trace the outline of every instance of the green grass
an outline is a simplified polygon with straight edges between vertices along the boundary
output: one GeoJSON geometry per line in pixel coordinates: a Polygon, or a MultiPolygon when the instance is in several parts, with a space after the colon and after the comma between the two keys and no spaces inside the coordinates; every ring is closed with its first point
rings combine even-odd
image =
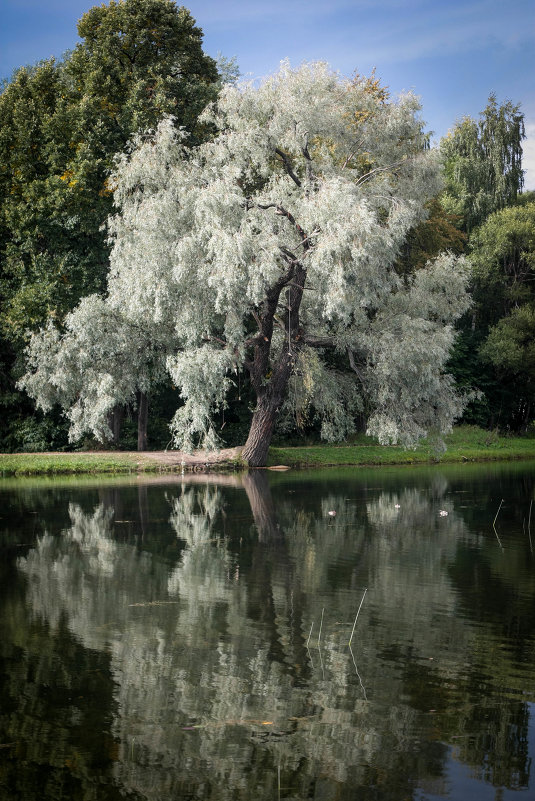
{"type": "Polygon", "coordinates": [[[118,473],[136,472],[138,468],[135,456],[121,453],[110,455],[66,453],[52,453],[32,454],[21,453],[17,454],[0,454],[0,476],[12,476],[56,474],[118,473]]]}
{"type": "MultiPolygon", "coordinates": [[[[425,441],[412,451],[398,446],[380,446],[374,439],[360,436],[355,443],[344,445],[319,445],[304,447],[272,447],[269,453],[269,466],[284,465],[295,467],[351,465],[386,465],[423,464],[437,461],[437,457],[432,447],[425,441]]],[[[458,426],[446,439],[447,451],[439,457],[441,462],[481,461],[535,458],[535,438],[500,436],[495,432],[489,432],[474,426],[458,426]]]]}
{"type": "MultiPolygon", "coordinates": [[[[285,465],[292,467],[331,467],[335,466],[426,464],[438,461],[433,449],[426,441],[413,451],[394,446],[380,446],[372,438],[357,436],[351,444],[337,445],[320,445],[270,448],[268,466],[285,465]]],[[[0,476],[96,474],[100,473],[123,474],[164,470],[168,473],[174,469],[168,465],[139,461],[135,453],[100,454],[96,453],[83,453],[0,454],[0,476]]],[[[440,462],[490,461],[535,458],[535,438],[502,436],[473,426],[458,426],[446,440],[449,449],[440,457],[440,462]]],[[[239,466],[230,462],[219,465],[212,470],[223,470],[239,466]]]]}

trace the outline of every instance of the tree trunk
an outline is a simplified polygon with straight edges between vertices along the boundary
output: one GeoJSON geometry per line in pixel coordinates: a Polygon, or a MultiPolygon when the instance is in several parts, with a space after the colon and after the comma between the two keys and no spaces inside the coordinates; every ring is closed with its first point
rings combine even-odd
{"type": "Polygon", "coordinates": [[[284,538],[283,532],[278,521],[274,502],[270,490],[267,473],[263,471],[252,471],[243,477],[243,483],[251,508],[258,533],[259,542],[268,544],[281,542],[284,538]]]}
{"type": "Polygon", "coordinates": [[[249,467],[263,467],[266,465],[268,452],[272,437],[280,402],[269,396],[264,396],[258,399],[257,407],[254,412],[247,440],[242,452],[242,458],[249,467]]]}
{"type": "Polygon", "coordinates": [[[138,496],[139,516],[141,532],[141,538],[143,542],[148,528],[148,507],[147,484],[138,484],[138,496]]]}
{"type": "Polygon", "coordinates": [[[528,400],[526,400],[524,406],[524,413],[522,427],[522,432],[527,433],[532,419],[531,412],[531,402],[528,400]]]}
{"type": "MultiPolygon", "coordinates": [[[[288,274],[282,277],[268,293],[263,306],[263,313],[259,321],[259,333],[255,339],[255,347],[254,358],[246,363],[251,377],[252,385],[257,395],[257,405],[253,416],[247,441],[242,451],[242,458],[249,467],[262,467],[266,465],[268,452],[278,412],[286,395],[288,384],[294,368],[298,354],[302,346],[302,333],[299,326],[299,310],[306,278],[306,270],[295,260],[288,274]],[[278,357],[270,370],[270,355],[272,340],[274,318],[283,289],[286,289],[285,320],[285,338],[278,357]],[[286,285],[291,281],[291,287],[286,285]]],[[[302,230],[298,227],[299,232],[303,239],[303,248],[308,249],[307,238],[302,230]]]]}
{"type": "Polygon", "coordinates": [[[108,419],[108,424],[112,432],[111,444],[115,446],[119,446],[121,427],[124,416],[124,407],[117,404],[109,414],[108,419]]]}
{"type": "Polygon", "coordinates": [[[137,451],[143,451],[147,450],[147,433],[148,411],[148,395],[140,390],[137,394],[138,396],[138,436],[137,451]]]}

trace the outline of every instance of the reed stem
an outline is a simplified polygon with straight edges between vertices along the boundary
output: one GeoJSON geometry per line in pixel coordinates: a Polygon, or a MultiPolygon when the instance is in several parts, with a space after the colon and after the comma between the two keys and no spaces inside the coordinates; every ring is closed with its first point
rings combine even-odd
{"type": "Polygon", "coordinates": [[[502,497],[498,510],[494,519],[493,525],[495,526],[496,521],[504,499],[502,497]]]}
{"type": "Polygon", "coordinates": [[[324,608],[322,608],[322,612],[321,617],[320,626],[318,638],[318,649],[320,645],[320,642],[322,627],[324,612],[324,608]]]}
{"type": "Polygon", "coordinates": [[[366,593],[367,592],[367,588],[365,588],[356,616],[354,622],[348,645],[350,647],[356,624],[366,593]]]}
{"type": "Polygon", "coordinates": [[[312,621],[308,638],[306,644],[307,650],[308,648],[311,635],[313,629],[314,621],[312,621]]]}
{"type": "Polygon", "coordinates": [[[493,524],[494,531],[499,544],[503,551],[503,546],[499,537],[495,524],[500,510],[503,503],[503,499],[501,499],[500,506],[499,504],[498,510],[494,519],[493,524]]]}

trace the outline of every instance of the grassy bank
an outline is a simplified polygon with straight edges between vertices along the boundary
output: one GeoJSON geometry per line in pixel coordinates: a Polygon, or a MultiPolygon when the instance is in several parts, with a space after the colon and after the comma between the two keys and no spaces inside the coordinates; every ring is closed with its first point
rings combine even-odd
{"type": "MultiPolygon", "coordinates": [[[[396,446],[379,446],[372,438],[360,437],[355,444],[335,446],[327,445],[319,445],[307,447],[275,447],[270,449],[269,465],[287,465],[293,467],[309,467],[347,465],[385,465],[424,464],[437,461],[436,453],[428,443],[424,442],[414,450],[409,450],[396,446]]],[[[455,462],[524,459],[535,458],[535,438],[500,436],[495,432],[491,432],[472,426],[458,426],[446,439],[447,451],[440,456],[440,462],[455,462]]]]}
{"type": "MultiPolygon", "coordinates": [[[[22,476],[26,475],[111,473],[116,474],[163,471],[171,472],[183,469],[204,469],[204,460],[189,461],[186,456],[184,466],[179,458],[170,459],[171,453],[152,454],[150,460],[134,452],[94,453],[0,454],[0,476],[22,476]]],[[[436,455],[431,446],[424,442],[416,450],[408,450],[395,446],[379,446],[372,438],[360,437],[352,444],[334,446],[325,444],[306,447],[271,447],[268,464],[272,466],[283,465],[294,467],[316,467],[366,465],[428,464],[437,461],[436,455]]],[[[535,458],[535,438],[506,437],[471,426],[459,426],[447,439],[448,450],[439,459],[443,462],[488,461],[535,458]]],[[[236,469],[238,465],[235,452],[230,458],[208,466],[210,470],[236,469]]]]}
{"type": "Polygon", "coordinates": [[[0,454],[0,476],[59,474],[117,473],[125,473],[134,472],[138,470],[136,455],[129,453],[106,454],[90,453],[43,453],[35,454],[22,453],[18,454],[0,454]]]}

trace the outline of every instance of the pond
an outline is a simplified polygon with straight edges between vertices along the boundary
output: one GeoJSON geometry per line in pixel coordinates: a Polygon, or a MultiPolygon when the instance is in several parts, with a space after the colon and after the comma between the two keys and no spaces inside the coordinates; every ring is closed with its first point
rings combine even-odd
{"type": "Polygon", "coordinates": [[[363,469],[121,479],[3,479],[0,486],[0,799],[108,801],[118,799],[361,800],[512,799],[533,793],[535,740],[535,467],[535,463],[363,469]]]}

